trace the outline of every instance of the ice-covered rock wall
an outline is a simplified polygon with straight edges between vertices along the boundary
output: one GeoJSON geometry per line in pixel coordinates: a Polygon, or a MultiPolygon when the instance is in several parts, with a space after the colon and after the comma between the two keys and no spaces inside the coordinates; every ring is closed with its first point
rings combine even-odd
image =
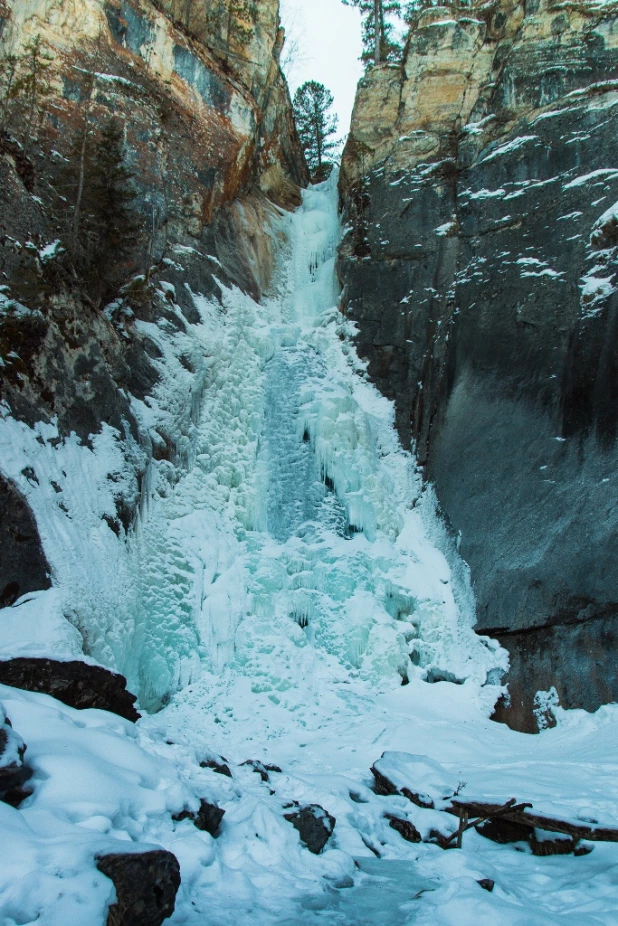
{"type": "Polygon", "coordinates": [[[616,298],[615,204],[618,196],[615,144],[618,66],[617,8],[613,2],[555,3],[548,0],[500,0],[434,7],[423,12],[412,29],[402,68],[387,65],[372,69],[359,87],[351,133],[343,159],[341,188],[349,224],[339,259],[347,315],[358,324],[357,348],[382,392],[396,401],[398,429],[405,444],[414,443],[471,569],[480,632],[497,634],[511,652],[511,708],[501,714],[522,729],[535,730],[532,708],[535,692],[555,685],[563,705],[593,708],[618,696],[616,617],[618,613],[615,426],[617,421],[615,326],[616,298]]]}
{"type": "MultiPolygon", "coordinates": [[[[261,4],[225,48],[215,33],[187,28],[170,5],[141,1],[30,0],[0,4],[0,51],[5,75],[12,54],[27,68],[27,48],[39,37],[45,74],[31,125],[22,92],[3,101],[3,132],[0,142],[0,362],[1,384],[0,430],[3,519],[0,528],[0,604],[9,606],[24,593],[55,586],[52,592],[35,596],[13,620],[5,613],[2,659],[26,650],[29,655],[72,659],[84,654],[127,673],[135,688],[151,644],[139,616],[157,604],[172,629],[193,625],[193,605],[183,601],[184,585],[140,575],[151,494],[163,497],[198,455],[198,421],[211,379],[219,329],[210,317],[225,287],[235,286],[257,299],[270,288],[280,241],[277,229],[281,209],[296,207],[308,175],[293,123],[288,90],[278,64],[282,41],[276,1],[261,4]],[[87,127],[86,155],[111,115],[122,128],[123,150],[141,229],[113,270],[116,289],[97,295],[66,258],[66,202],[76,196],[80,160],[76,137],[87,127]]],[[[194,628],[178,646],[177,662],[161,673],[160,695],[187,680],[196,661],[194,628]]],[[[172,545],[165,553],[172,568],[177,553],[172,545]]]]}

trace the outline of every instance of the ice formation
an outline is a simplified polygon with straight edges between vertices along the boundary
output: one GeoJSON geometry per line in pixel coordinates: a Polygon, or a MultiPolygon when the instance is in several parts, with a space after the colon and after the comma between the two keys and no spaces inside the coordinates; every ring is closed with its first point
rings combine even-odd
{"type": "MultiPolygon", "coordinates": [[[[48,926],[101,922],[111,891],[91,859],[116,840],[164,845],[179,857],[183,878],[173,925],[326,924],[489,923],[612,923],[617,865],[609,845],[582,859],[540,860],[469,834],[470,851],[444,852],[435,845],[410,845],[388,824],[386,810],[426,830],[427,818],[401,796],[380,797],[370,790],[369,767],[388,751],[407,767],[404,752],[441,762],[455,782],[489,798],[527,797],[549,812],[618,817],[615,759],[607,734],[616,716],[608,706],[591,719],[577,711],[534,739],[487,721],[507,655],[492,641],[475,636],[467,573],[438,515],[432,490],[422,485],[413,456],[402,450],[393,426],[393,406],[372,387],[352,346],[353,323],[339,312],[334,262],[339,232],[335,176],[307,192],[295,215],[280,215],[277,233],[286,241],[271,295],[260,305],[238,290],[224,290],[222,305],[194,296],[201,320],[196,326],[147,326],[163,355],[154,399],[133,405],[154,444],[163,432],[175,435],[176,452],[151,464],[144,479],[139,520],[126,542],[109,527],[118,497],[136,490],[116,433],[106,427],[87,447],[75,439],[58,442],[53,424],[31,429],[2,412],[0,446],[5,471],[29,497],[54,574],[54,587],[7,608],[1,653],[75,658],[80,652],[126,674],[148,714],[136,726],[99,711],[75,712],[45,697],[0,687],[7,712],[28,745],[36,792],[18,811],[0,805],[4,828],[19,853],[0,877],[0,915],[7,924],[35,921],[48,926]],[[337,818],[335,832],[322,856],[309,855],[283,814],[293,801],[319,804],[337,818]],[[171,815],[204,799],[216,802],[227,810],[219,841],[171,815]],[[244,759],[276,762],[283,770],[264,783],[244,759]],[[222,752],[234,771],[231,780],[198,763],[222,752]],[[562,760],[573,748],[596,758],[588,764],[562,760]],[[556,894],[547,896],[539,864],[553,873],[556,894]],[[476,881],[490,876],[498,884],[493,895],[480,890],[476,881]]],[[[124,438],[135,462],[144,463],[143,450],[124,438]]]]}
{"type": "MultiPolygon", "coordinates": [[[[220,677],[246,678],[255,692],[298,691],[305,664],[319,658],[339,672],[353,672],[377,686],[407,682],[412,673],[449,672],[460,681],[470,677],[482,682],[501,655],[474,635],[462,565],[454,578],[444,554],[448,549],[429,491],[424,493],[412,456],[401,450],[393,427],[393,407],[367,382],[350,341],[354,326],[339,312],[334,261],[339,232],[335,179],[306,193],[301,210],[279,220],[288,241],[272,296],[260,305],[238,290],[225,290],[222,305],[194,296],[202,321],[190,332],[171,333],[164,325],[139,323],[163,351],[162,375],[152,404],[134,403],[144,427],[154,433],[161,420],[177,432],[178,459],[152,462],[144,482],[142,514],[126,545],[102,516],[114,514],[114,499],[134,477],[123,462],[115,433],[106,427],[88,449],[75,438],[56,447],[54,426],[39,426],[34,431],[6,416],[0,433],[8,475],[20,485],[34,509],[69,620],[80,632],[88,655],[124,673],[146,709],[155,710],[203,672],[220,677]],[[193,374],[180,365],[179,356],[189,357],[193,374]]],[[[66,658],[76,654],[82,641],[69,626],[51,636],[65,639],[66,658]]],[[[28,649],[45,651],[45,641],[28,640],[28,649]]],[[[58,613],[58,594],[43,596],[58,613]]]]}

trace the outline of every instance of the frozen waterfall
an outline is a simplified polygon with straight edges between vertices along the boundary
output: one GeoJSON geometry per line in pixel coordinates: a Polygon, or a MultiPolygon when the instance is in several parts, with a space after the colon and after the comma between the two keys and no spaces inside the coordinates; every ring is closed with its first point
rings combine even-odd
{"type": "Polygon", "coordinates": [[[126,539],[109,528],[116,497],[136,483],[134,463],[144,451],[106,426],[87,447],[74,437],[59,442],[53,423],[30,428],[6,415],[0,425],[0,442],[7,473],[28,497],[52,565],[56,588],[38,599],[33,623],[20,618],[25,649],[31,654],[80,657],[83,645],[89,656],[123,673],[147,711],[191,697],[202,714],[251,693],[255,726],[275,702],[281,709],[281,727],[320,715],[319,701],[330,687],[358,683],[370,690],[390,690],[412,679],[472,679],[482,684],[504,653],[475,635],[465,567],[449,544],[430,489],[424,489],[412,455],[403,451],[394,428],[393,406],[370,384],[353,345],[354,323],[339,311],[335,259],[340,233],[335,176],[305,191],[301,208],[272,218],[280,252],[270,295],[260,304],[237,289],[223,288],[222,303],[194,295],[200,321],[188,326],[178,307],[165,296],[179,324],[134,322],[160,349],[160,380],[148,402],[133,401],[133,412],[155,442],[158,428],[175,437],[177,456],[151,461],[143,489],[144,505],[139,522],[126,539]]]}
{"type": "Polygon", "coordinates": [[[349,675],[381,689],[407,682],[412,674],[484,681],[497,656],[472,633],[463,567],[456,581],[440,546],[447,547],[430,492],[424,492],[412,456],[401,450],[393,424],[393,408],[368,382],[353,347],[354,324],[340,313],[334,263],[340,233],[335,175],[326,184],[306,190],[302,207],[293,215],[280,218],[288,243],[282,254],[274,294],[260,306],[238,290],[225,291],[223,308],[197,298],[211,355],[195,442],[194,464],[152,507],[140,533],[140,566],[144,582],[139,623],[141,702],[155,710],[175,690],[198,678],[206,702],[235,701],[238,686],[294,712],[311,712],[319,679],[345,680],[349,675]]]}

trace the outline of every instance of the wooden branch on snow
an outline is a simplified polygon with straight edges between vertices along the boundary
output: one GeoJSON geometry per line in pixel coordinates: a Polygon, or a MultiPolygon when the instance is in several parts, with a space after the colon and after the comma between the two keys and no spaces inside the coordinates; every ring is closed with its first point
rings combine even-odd
{"type": "MultiPolygon", "coordinates": [[[[591,825],[564,820],[540,813],[531,813],[527,810],[533,804],[515,804],[515,798],[503,805],[473,801],[453,800],[446,811],[461,818],[464,813],[470,818],[475,818],[472,822],[468,823],[465,828],[478,825],[482,822],[498,818],[533,828],[567,835],[577,839],[583,839],[593,841],[618,842],[618,827],[591,825]]],[[[451,839],[458,835],[459,830],[452,835],[451,839]]]]}

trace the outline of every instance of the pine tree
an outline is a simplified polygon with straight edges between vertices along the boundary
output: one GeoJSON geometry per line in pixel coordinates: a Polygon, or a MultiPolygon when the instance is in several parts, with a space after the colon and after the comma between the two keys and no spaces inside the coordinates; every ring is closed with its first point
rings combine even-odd
{"type": "Polygon", "coordinates": [[[80,282],[96,304],[117,287],[127,272],[127,262],[141,243],[142,221],[135,207],[136,192],[132,184],[133,174],[125,164],[122,126],[115,118],[110,118],[97,133],[93,121],[88,96],[84,117],[72,140],[69,156],[58,184],[58,191],[65,204],[65,210],[63,243],[66,248],[73,279],[80,282]]]}
{"type": "Polygon", "coordinates": [[[136,193],[132,185],[133,174],[127,167],[124,160],[123,129],[117,119],[111,118],[103,126],[93,152],[91,168],[91,178],[84,191],[84,224],[87,233],[95,242],[97,266],[101,268],[101,276],[105,278],[133,253],[141,225],[134,207],[136,193]]]}
{"type": "Polygon", "coordinates": [[[50,83],[48,71],[50,70],[53,57],[45,47],[39,34],[38,34],[26,44],[23,55],[20,59],[18,73],[13,85],[14,98],[20,100],[24,111],[24,147],[26,155],[38,136],[38,131],[44,110],[46,100],[52,95],[53,91],[50,83]]]}
{"type": "Polygon", "coordinates": [[[343,0],[344,4],[357,7],[364,17],[362,34],[363,42],[363,50],[362,59],[367,65],[371,63],[376,64],[396,60],[401,56],[401,47],[394,37],[393,16],[402,17],[402,4],[397,0],[343,0]]]}
{"type": "Polygon", "coordinates": [[[410,24],[415,22],[423,11],[430,8],[438,6],[466,6],[469,0],[408,0],[404,7],[403,16],[406,22],[410,24]]]}
{"type": "Polygon", "coordinates": [[[310,169],[313,175],[322,169],[325,163],[325,158],[337,148],[337,143],[331,139],[336,132],[338,121],[336,115],[327,113],[334,103],[333,96],[325,86],[315,81],[310,81],[303,84],[295,93],[293,103],[294,116],[301,143],[310,169]]]}
{"type": "Polygon", "coordinates": [[[19,63],[19,58],[15,55],[11,53],[7,53],[0,61],[0,134],[3,134],[8,128],[14,103],[18,94],[15,87],[17,79],[19,63]]]}
{"type": "Polygon", "coordinates": [[[231,57],[238,57],[233,50],[233,46],[246,45],[251,41],[258,15],[258,5],[257,0],[217,0],[208,5],[206,12],[206,26],[211,35],[216,35],[223,44],[226,61],[231,57]]]}

